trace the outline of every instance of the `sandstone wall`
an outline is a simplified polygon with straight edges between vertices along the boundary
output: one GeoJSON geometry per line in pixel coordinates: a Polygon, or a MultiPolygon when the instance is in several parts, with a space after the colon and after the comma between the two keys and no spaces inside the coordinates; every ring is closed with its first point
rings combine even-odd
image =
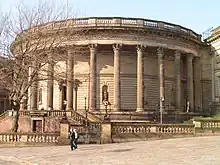
{"type": "MultiPolygon", "coordinates": [[[[137,58],[136,54],[120,51],[120,64],[121,70],[120,74],[121,78],[121,109],[136,109],[137,93],[137,58]]],[[[211,91],[211,60],[207,50],[201,51],[201,57],[199,60],[195,60],[194,65],[194,91],[195,105],[196,107],[207,106],[210,101],[211,91]]],[[[96,80],[97,84],[96,88],[97,92],[97,96],[96,101],[97,105],[97,109],[104,109],[105,108],[102,102],[102,89],[103,85],[108,85],[110,108],[113,108],[113,96],[114,88],[113,84],[114,78],[114,61],[113,50],[108,52],[98,52],[96,57],[97,63],[96,71],[97,73],[96,80]]],[[[158,59],[154,57],[145,54],[143,61],[144,61],[144,100],[145,108],[150,107],[155,107],[159,102],[158,59]]],[[[89,58],[88,54],[82,54],[80,55],[75,55],[74,60],[74,79],[80,80],[80,84],[77,93],[77,110],[84,110],[85,106],[85,96],[87,108],[89,104],[89,58]]],[[[174,61],[169,59],[169,60],[165,58],[164,62],[165,78],[165,104],[170,105],[175,102],[175,72],[174,61]]],[[[184,107],[186,103],[187,91],[187,69],[183,59],[181,59],[181,75],[182,81],[181,100],[182,107],[184,107]]],[[[57,81],[54,80],[54,109],[59,109],[59,87],[57,81]]],[[[38,107],[42,106],[47,110],[47,93],[46,82],[41,82],[40,85],[43,89],[42,96],[42,102],[38,107]]],[[[56,68],[65,76],[66,65],[66,61],[61,61],[56,68]]]]}

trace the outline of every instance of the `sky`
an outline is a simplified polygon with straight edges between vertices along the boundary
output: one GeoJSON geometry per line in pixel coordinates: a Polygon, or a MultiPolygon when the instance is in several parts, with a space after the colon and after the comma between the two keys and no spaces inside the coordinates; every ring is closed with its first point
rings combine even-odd
{"type": "MultiPolygon", "coordinates": [[[[69,5],[73,7],[75,12],[77,13],[77,17],[104,17],[108,16],[117,17],[129,17],[150,19],[163,21],[181,25],[185,27],[189,28],[193,30],[197,33],[201,34],[208,29],[212,27],[215,28],[220,25],[220,9],[219,11],[220,1],[218,0],[53,0],[59,8],[59,4],[68,2],[69,5]]],[[[3,12],[14,11],[14,6],[21,2],[18,0],[0,0],[0,11],[3,12]]],[[[35,0],[23,0],[24,4],[31,5],[39,1],[35,0]]],[[[48,0],[46,1],[52,1],[48,0]]]]}

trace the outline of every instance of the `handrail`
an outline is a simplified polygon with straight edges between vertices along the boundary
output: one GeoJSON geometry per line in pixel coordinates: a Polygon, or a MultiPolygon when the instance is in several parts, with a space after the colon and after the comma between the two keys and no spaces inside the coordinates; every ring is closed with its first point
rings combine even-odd
{"type": "Polygon", "coordinates": [[[9,116],[9,112],[12,110],[8,110],[6,111],[1,114],[0,115],[0,122],[2,120],[8,116],[9,116]]]}
{"type": "Polygon", "coordinates": [[[201,41],[201,35],[196,33],[192,30],[179,25],[166,22],[148,19],[136,18],[115,17],[89,17],[87,18],[81,18],[64,20],[53,22],[51,22],[34,27],[30,28],[27,32],[29,31],[33,33],[38,31],[41,30],[53,30],[70,28],[91,27],[99,27],[103,26],[108,27],[112,27],[116,26],[117,27],[132,27],[147,28],[163,30],[180,33],[191,37],[201,41]]]}

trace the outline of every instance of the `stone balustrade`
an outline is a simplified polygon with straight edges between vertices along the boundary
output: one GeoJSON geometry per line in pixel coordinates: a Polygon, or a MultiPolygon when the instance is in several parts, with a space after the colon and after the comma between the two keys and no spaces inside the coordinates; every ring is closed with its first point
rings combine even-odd
{"type": "Polygon", "coordinates": [[[0,115],[0,121],[4,119],[5,117],[9,116],[9,111],[10,110],[6,111],[0,115]]]}
{"type": "Polygon", "coordinates": [[[17,143],[21,142],[26,143],[57,143],[58,141],[59,134],[39,133],[1,133],[0,136],[0,143],[17,143]]]}
{"type": "Polygon", "coordinates": [[[144,124],[134,123],[136,124],[130,123],[114,123],[112,126],[112,134],[119,134],[134,133],[149,133],[151,132],[150,128],[151,130],[151,125],[144,124]]]}
{"type": "Polygon", "coordinates": [[[220,120],[209,120],[205,121],[202,121],[201,126],[203,128],[220,128],[220,120]]]}
{"type": "Polygon", "coordinates": [[[86,27],[92,27],[107,26],[128,27],[153,28],[156,29],[163,29],[169,31],[180,33],[190,36],[198,40],[201,40],[201,35],[200,35],[189,29],[178,25],[165,22],[153,20],[136,18],[132,18],[112,17],[93,17],[90,18],[86,18],[72,19],[54,22],[52,22],[36,27],[30,29],[31,32],[36,32],[39,30],[47,30],[71,28],[86,27]]]}
{"type": "Polygon", "coordinates": [[[193,122],[194,123],[196,128],[205,129],[220,129],[220,120],[214,119],[194,119],[193,122]]]}
{"type": "Polygon", "coordinates": [[[54,117],[61,117],[66,115],[68,116],[72,116],[73,112],[74,111],[69,111],[65,110],[67,111],[55,110],[42,110],[34,111],[24,110],[20,110],[19,113],[20,116],[25,116],[40,115],[44,115],[54,117]]]}
{"type": "Polygon", "coordinates": [[[135,122],[129,123],[119,123],[121,122],[112,124],[112,134],[133,134],[148,134],[152,133],[161,134],[191,134],[191,135],[195,134],[194,125],[192,124],[156,124],[138,123],[133,123],[135,122]]]}
{"type": "Polygon", "coordinates": [[[185,124],[177,124],[179,125],[173,124],[166,124],[164,125],[156,125],[156,133],[163,133],[167,134],[165,133],[174,134],[195,134],[194,125],[190,124],[191,125],[185,124]]]}

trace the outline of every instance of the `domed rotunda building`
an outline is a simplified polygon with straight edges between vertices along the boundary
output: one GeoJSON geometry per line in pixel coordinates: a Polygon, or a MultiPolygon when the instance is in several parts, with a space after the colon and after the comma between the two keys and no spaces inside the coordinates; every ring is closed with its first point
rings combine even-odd
{"type": "MultiPolygon", "coordinates": [[[[67,28],[78,33],[62,33],[62,42],[59,46],[62,51],[58,52],[66,55],[55,64],[61,68],[59,70],[63,72],[63,82],[61,83],[55,80],[55,78],[51,81],[42,81],[37,83],[37,89],[28,91],[31,92],[28,103],[28,109],[38,110],[42,109],[46,110],[50,109],[55,110],[73,110],[82,111],[86,109],[95,113],[104,113],[107,105],[108,113],[129,112],[139,113],[150,112],[158,112],[161,106],[164,112],[201,113],[208,110],[212,95],[211,92],[211,66],[210,49],[205,43],[201,41],[201,36],[193,31],[182,26],[161,21],[138,18],[106,17],[98,17],[96,18],[82,18],[49,23],[41,26],[38,30],[50,34],[50,29],[56,29],[57,26],[61,32],[67,28]],[[78,47],[79,52],[74,51],[78,47]]],[[[56,67],[49,64],[50,72],[53,73],[56,67]]],[[[52,51],[51,56],[57,56],[52,51]]],[[[49,74],[52,78],[54,74],[49,74]]]]}

